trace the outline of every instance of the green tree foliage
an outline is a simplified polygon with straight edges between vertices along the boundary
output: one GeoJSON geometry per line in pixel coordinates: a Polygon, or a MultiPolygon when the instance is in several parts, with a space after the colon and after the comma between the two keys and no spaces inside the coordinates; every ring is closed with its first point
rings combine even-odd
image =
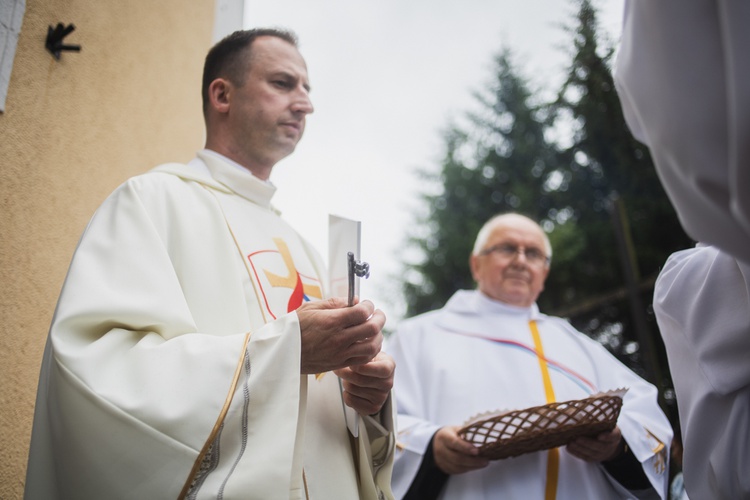
{"type": "Polygon", "coordinates": [[[555,149],[545,140],[544,108],[534,106],[527,82],[519,76],[513,66],[511,53],[505,50],[495,60],[495,83],[483,94],[475,95],[484,111],[469,116],[469,124],[465,129],[453,124],[445,134],[446,152],[438,176],[424,174],[427,181],[441,186],[436,193],[422,195],[426,213],[420,222],[423,231],[410,242],[419,249],[424,260],[409,265],[414,280],[405,282],[408,316],[442,306],[455,290],[473,287],[468,261],[476,234],[483,223],[494,214],[510,211],[522,212],[536,219],[544,217],[552,204],[544,189],[545,178],[555,159],[555,149]]]}
{"type": "Polygon", "coordinates": [[[598,42],[596,11],[589,0],[580,0],[574,28],[569,30],[573,39],[574,55],[556,104],[557,116],[573,124],[572,145],[561,152],[559,175],[570,180],[557,194],[556,202],[573,213],[568,223],[575,223],[584,242],[582,253],[566,264],[565,273],[559,273],[559,263],[547,288],[565,288],[564,297],[549,296],[550,306],[558,310],[578,310],[569,314],[574,325],[603,342],[633,368],[657,383],[668,376],[668,368],[655,321],[649,307],[652,301],[654,279],[669,254],[690,244],[659,181],[648,149],[633,138],[626,125],[610,68],[613,51],[608,47],[602,48],[598,42]],[[635,302],[627,300],[625,292],[626,275],[622,257],[623,242],[618,242],[614,221],[618,203],[632,243],[632,269],[629,275],[640,290],[635,302]]]}
{"type": "Polygon", "coordinates": [[[658,352],[645,353],[656,356],[663,372],[667,369],[653,317],[648,313],[654,277],[670,253],[690,245],[659,182],[647,148],[633,139],[625,123],[611,73],[612,47],[600,47],[596,11],[589,0],[577,0],[578,10],[568,31],[572,38],[572,58],[565,80],[554,103],[539,102],[513,63],[509,49],[497,56],[493,84],[477,97],[481,112],[470,115],[469,125],[463,128],[453,125],[445,135],[446,152],[437,174],[423,173],[433,191],[422,195],[425,208],[411,242],[423,259],[408,263],[404,291],[409,316],[439,307],[458,289],[474,288],[467,260],[479,227],[494,214],[509,211],[521,212],[539,221],[549,234],[554,250],[552,269],[538,304],[543,311],[567,315],[576,327],[597,339],[639,372],[647,361],[640,354],[650,346],[639,346],[631,304],[627,299],[624,272],[612,215],[617,202],[622,205],[633,244],[641,304],[658,352]],[[562,130],[570,130],[567,140],[554,144],[545,138],[562,130]]]}
{"type": "Polygon", "coordinates": [[[624,204],[637,254],[637,263],[643,277],[652,279],[670,252],[690,244],[658,179],[648,149],[633,138],[626,126],[610,69],[612,48],[601,49],[598,43],[596,11],[588,0],[582,0],[576,20],[577,26],[571,30],[575,53],[556,105],[558,114],[574,125],[572,145],[561,153],[560,175],[569,180],[557,197],[557,202],[573,211],[571,220],[585,229],[587,258],[571,264],[575,278],[568,285],[576,288],[565,296],[570,303],[611,289],[613,284],[622,282],[622,273],[613,229],[611,212],[614,199],[619,196],[624,204]]]}

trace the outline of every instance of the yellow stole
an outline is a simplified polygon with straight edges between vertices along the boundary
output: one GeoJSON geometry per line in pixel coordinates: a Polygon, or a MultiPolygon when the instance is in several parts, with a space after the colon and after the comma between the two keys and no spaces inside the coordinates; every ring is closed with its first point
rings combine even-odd
{"type": "MultiPolygon", "coordinates": [[[[529,325],[540,367],[545,393],[547,403],[552,403],[556,400],[546,360],[545,359],[541,338],[537,326],[536,321],[530,320],[529,325]]],[[[559,473],[559,448],[548,449],[545,495],[545,500],[555,500],[559,473]]]]}

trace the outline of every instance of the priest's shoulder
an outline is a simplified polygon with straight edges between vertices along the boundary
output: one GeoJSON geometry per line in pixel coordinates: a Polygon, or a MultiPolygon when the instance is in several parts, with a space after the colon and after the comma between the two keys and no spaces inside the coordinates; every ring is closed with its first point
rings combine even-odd
{"type": "Polygon", "coordinates": [[[589,338],[589,337],[575,328],[567,318],[549,315],[543,313],[539,313],[538,321],[542,324],[546,323],[547,325],[558,328],[566,332],[576,336],[580,335],[589,338]]]}
{"type": "Polygon", "coordinates": [[[161,165],[145,172],[129,178],[116,189],[119,190],[131,190],[143,195],[150,193],[157,194],[163,194],[168,191],[186,189],[194,181],[200,183],[210,182],[210,177],[194,169],[188,164],[171,163],[161,165]]]}
{"type": "Polygon", "coordinates": [[[401,336],[410,335],[417,335],[421,332],[429,332],[431,326],[439,322],[443,311],[442,309],[438,309],[430,311],[401,320],[395,330],[394,334],[401,336]]]}

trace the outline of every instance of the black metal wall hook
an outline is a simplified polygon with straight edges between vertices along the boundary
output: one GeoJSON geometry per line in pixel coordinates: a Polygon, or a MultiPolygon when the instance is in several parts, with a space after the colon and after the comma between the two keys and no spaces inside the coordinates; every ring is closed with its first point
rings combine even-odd
{"type": "Polygon", "coordinates": [[[66,27],[61,23],[58,23],[55,28],[49,25],[45,44],[45,48],[54,56],[56,60],[60,60],[61,51],[69,51],[80,52],[82,46],[78,45],[67,45],[63,43],[63,39],[75,29],[75,25],[71,24],[66,27]]]}

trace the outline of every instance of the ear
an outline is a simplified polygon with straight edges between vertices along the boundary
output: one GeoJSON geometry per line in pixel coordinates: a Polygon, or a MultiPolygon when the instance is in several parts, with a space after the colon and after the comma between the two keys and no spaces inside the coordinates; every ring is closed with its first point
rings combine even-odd
{"type": "Polygon", "coordinates": [[[478,273],[480,264],[478,255],[471,254],[469,260],[470,267],[472,275],[474,281],[478,283],[478,273]]]}
{"type": "Polygon", "coordinates": [[[224,113],[228,112],[230,105],[230,95],[232,87],[230,82],[221,78],[217,78],[211,82],[208,88],[208,95],[211,107],[220,113],[224,113]]]}
{"type": "Polygon", "coordinates": [[[540,292],[539,290],[540,293],[544,290],[544,286],[546,282],[546,280],[549,274],[550,269],[550,265],[548,264],[545,268],[544,270],[542,282],[540,292]]]}

